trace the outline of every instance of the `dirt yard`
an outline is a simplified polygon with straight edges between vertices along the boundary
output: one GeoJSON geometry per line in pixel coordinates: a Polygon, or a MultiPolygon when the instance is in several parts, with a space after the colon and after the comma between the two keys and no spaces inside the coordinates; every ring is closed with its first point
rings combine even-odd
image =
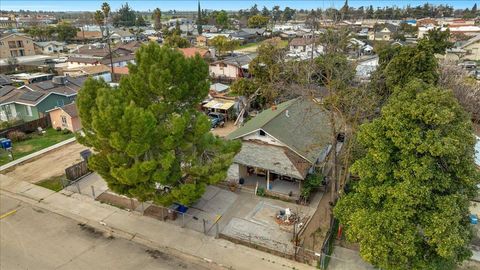
{"type": "Polygon", "coordinates": [[[13,178],[34,183],[51,177],[63,175],[67,167],[82,160],[80,154],[81,151],[87,149],[86,147],[76,142],[73,142],[55,150],[46,153],[27,162],[17,166],[3,174],[13,178]]]}
{"type": "Polygon", "coordinates": [[[229,134],[234,131],[239,127],[237,126],[235,126],[233,121],[230,121],[226,122],[224,127],[218,127],[210,131],[215,135],[217,135],[220,137],[225,137],[229,134]]]}

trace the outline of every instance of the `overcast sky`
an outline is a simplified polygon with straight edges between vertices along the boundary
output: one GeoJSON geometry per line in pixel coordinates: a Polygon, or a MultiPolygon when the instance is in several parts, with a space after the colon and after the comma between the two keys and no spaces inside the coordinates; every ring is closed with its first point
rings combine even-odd
{"type": "MultiPolygon", "coordinates": [[[[260,10],[264,6],[270,8],[278,4],[282,9],[286,6],[297,9],[328,8],[334,6],[338,8],[344,5],[345,0],[285,1],[281,0],[273,1],[252,1],[230,0],[210,0],[201,2],[202,9],[231,10],[245,9],[251,7],[256,3],[260,10]]],[[[0,0],[0,10],[18,10],[22,9],[27,10],[62,11],[92,11],[98,9],[104,1],[92,0],[14,0],[0,0]]],[[[440,1],[436,0],[426,1],[402,0],[393,1],[367,0],[349,0],[349,6],[354,7],[374,5],[372,6],[377,7],[392,6],[396,5],[400,7],[408,5],[415,6],[422,5],[427,2],[435,5],[444,4],[448,4],[457,8],[470,8],[474,5],[475,1],[457,0],[440,1]]],[[[197,1],[184,0],[174,1],[150,0],[151,1],[139,0],[131,0],[127,3],[135,10],[143,11],[152,10],[158,6],[161,10],[197,10],[197,1]]],[[[127,1],[123,0],[115,0],[113,1],[107,1],[111,6],[114,11],[127,1]]]]}

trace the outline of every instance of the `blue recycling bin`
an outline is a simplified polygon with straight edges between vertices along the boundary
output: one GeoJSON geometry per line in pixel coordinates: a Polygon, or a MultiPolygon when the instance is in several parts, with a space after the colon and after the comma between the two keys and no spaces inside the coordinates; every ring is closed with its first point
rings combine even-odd
{"type": "Polygon", "coordinates": [[[4,149],[8,149],[12,147],[12,143],[10,139],[2,139],[0,142],[1,147],[4,149]]]}
{"type": "Polygon", "coordinates": [[[186,213],[188,209],[188,207],[177,203],[174,204],[178,206],[176,208],[175,210],[181,213],[186,213]]]}
{"type": "Polygon", "coordinates": [[[470,217],[470,223],[474,225],[478,224],[478,219],[477,215],[473,214],[471,214],[470,217]]]}

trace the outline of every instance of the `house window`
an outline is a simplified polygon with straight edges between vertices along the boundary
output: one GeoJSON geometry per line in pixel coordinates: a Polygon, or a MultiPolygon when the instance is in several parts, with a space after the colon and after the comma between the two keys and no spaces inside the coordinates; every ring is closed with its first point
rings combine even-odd
{"type": "Polygon", "coordinates": [[[23,46],[23,41],[17,41],[17,47],[21,48],[25,46],[23,46]]]}
{"type": "Polygon", "coordinates": [[[260,130],[259,133],[260,136],[266,136],[266,133],[262,130],[260,130]]]}
{"type": "Polygon", "coordinates": [[[31,107],[30,106],[26,106],[27,116],[33,116],[31,107]]]}
{"type": "Polygon", "coordinates": [[[68,126],[67,121],[67,120],[66,116],[62,115],[61,117],[62,127],[67,127],[68,126]]]}
{"type": "Polygon", "coordinates": [[[58,100],[57,101],[57,107],[62,107],[66,104],[64,104],[64,100],[62,99],[58,100]]]}

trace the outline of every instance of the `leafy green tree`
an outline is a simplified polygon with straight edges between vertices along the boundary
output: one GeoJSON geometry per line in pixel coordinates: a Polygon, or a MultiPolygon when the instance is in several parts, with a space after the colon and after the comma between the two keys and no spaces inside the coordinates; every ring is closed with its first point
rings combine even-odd
{"type": "Polygon", "coordinates": [[[125,5],[122,5],[120,9],[118,10],[116,15],[113,18],[113,23],[115,27],[128,27],[135,26],[136,19],[136,15],[134,10],[132,10],[128,4],[129,3],[125,3],[125,5]]]}
{"type": "Polygon", "coordinates": [[[94,153],[89,159],[89,167],[98,173],[107,183],[110,189],[117,193],[136,198],[142,201],[152,200],[163,205],[170,205],[173,201],[189,206],[201,197],[207,185],[216,183],[225,179],[227,170],[240,147],[240,143],[227,141],[214,136],[209,132],[211,124],[205,115],[195,109],[208,93],[208,65],[199,55],[187,59],[178,51],[152,43],[137,50],[135,65],[129,65],[129,75],[122,78],[118,88],[114,89],[102,80],[88,79],[79,93],[77,104],[85,135],[77,138],[83,144],[93,148],[94,153]],[[157,182],[171,187],[170,192],[160,192],[156,187],[157,182]]]}
{"type": "Polygon", "coordinates": [[[347,240],[359,243],[361,257],[381,269],[453,269],[456,264],[468,258],[471,254],[469,246],[472,235],[469,219],[469,201],[476,195],[476,184],[480,182],[480,177],[473,160],[475,139],[472,134],[471,122],[450,91],[446,91],[417,80],[413,80],[403,87],[398,87],[382,110],[381,117],[370,123],[362,125],[357,139],[366,147],[366,154],[354,163],[351,171],[361,178],[354,186],[352,191],[341,198],[335,207],[334,213],[344,227],[347,240]]]}
{"type": "Polygon", "coordinates": [[[272,17],[275,23],[281,19],[282,13],[282,12],[279,6],[277,5],[272,8],[272,17]]]}
{"type": "Polygon", "coordinates": [[[166,37],[164,41],[164,45],[169,47],[176,48],[187,48],[191,46],[190,42],[186,39],[178,35],[174,34],[175,35],[170,35],[166,37]]]}
{"type": "Polygon", "coordinates": [[[162,29],[162,25],[161,20],[162,14],[160,9],[158,8],[157,8],[153,11],[152,18],[154,21],[154,29],[157,30],[157,31],[162,29]]]}
{"type": "Polygon", "coordinates": [[[264,6],[261,13],[262,16],[268,17],[272,14],[270,14],[270,10],[265,6],[264,6]]]}
{"type": "Polygon", "coordinates": [[[420,46],[430,46],[434,53],[445,55],[446,49],[453,47],[453,42],[449,41],[450,37],[450,33],[449,29],[443,31],[439,28],[434,28],[436,29],[429,30],[425,36],[419,43],[420,46]]]}
{"type": "Polygon", "coordinates": [[[228,51],[232,51],[239,46],[239,42],[236,40],[231,40],[224,36],[217,36],[215,37],[209,41],[209,44],[215,48],[219,56],[221,56],[227,52],[228,51]]]}
{"type": "Polygon", "coordinates": [[[390,91],[396,86],[400,85],[404,85],[409,82],[413,78],[417,78],[429,84],[435,84],[438,80],[439,75],[438,70],[438,63],[431,48],[423,46],[416,46],[412,47],[408,46],[404,46],[397,49],[396,54],[386,66],[384,72],[386,80],[386,84],[390,91]]]}
{"type": "Polygon", "coordinates": [[[197,18],[197,23],[196,21],[197,26],[197,29],[198,35],[202,35],[203,31],[202,24],[202,14],[200,4],[200,0],[198,3],[197,18]]]}
{"type": "Polygon", "coordinates": [[[283,12],[283,20],[286,21],[292,20],[294,16],[296,11],[295,10],[290,8],[291,7],[285,7],[284,11],[283,12]]]}
{"type": "Polygon", "coordinates": [[[266,27],[269,21],[269,18],[261,15],[255,15],[251,17],[250,17],[247,22],[248,27],[255,28],[261,28],[266,27]]]}
{"type": "Polygon", "coordinates": [[[227,12],[225,10],[221,10],[220,13],[219,11],[215,17],[215,21],[217,25],[222,27],[227,28],[229,24],[229,21],[227,12]]]}
{"type": "Polygon", "coordinates": [[[104,25],[104,18],[105,18],[103,13],[101,12],[103,11],[98,10],[94,13],[93,18],[94,20],[97,25],[102,26],[104,25]]]}
{"type": "Polygon", "coordinates": [[[56,27],[55,31],[57,35],[57,39],[61,41],[65,41],[67,42],[74,38],[79,30],[79,29],[75,27],[68,23],[59,23],[56,27]]]}
{"type": "Polygon", "coordinates": [[[139,14],[136,20],[135,26],[139,27],[140,26],[146,26],[147,24],[145,20],[141,14],[139,14]]]}
{"type": "Polygon", "coordinates": [[[245,78],[241,78],[237,80],[236,80],[231,84],[230,89],[232,93],[237,95],[242,96],[248,97],[255,93],[257,89],[257,87],[253,80],[252,80],[245,78]]]}

